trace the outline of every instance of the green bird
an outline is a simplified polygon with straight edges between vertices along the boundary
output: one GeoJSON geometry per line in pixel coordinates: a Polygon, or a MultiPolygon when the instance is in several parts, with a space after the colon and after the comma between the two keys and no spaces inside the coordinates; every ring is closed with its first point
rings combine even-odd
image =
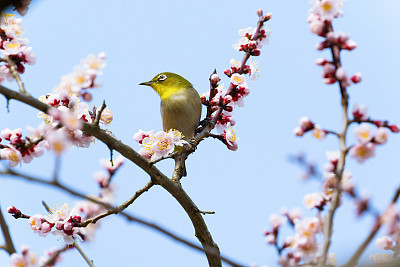
{"type": "MultiPolygon", "coordinates": [[[[152,87],[159,95],[161,100],[161,103],[160,107],[163,126],[163,130],[167,131],[171,129],[179,130],[183,135],[183,139],[187,141],[191,139],[199,125],[201,114],[202,105],[200,97],[198,93],[189,81],[177,74],[169,72],[165,72],[157,74],[151,81],[140,83],[140,85],[144,85],[152,87]]],[[[184,167],[184,176],[186,176],[186,170],[184,167]]]]}

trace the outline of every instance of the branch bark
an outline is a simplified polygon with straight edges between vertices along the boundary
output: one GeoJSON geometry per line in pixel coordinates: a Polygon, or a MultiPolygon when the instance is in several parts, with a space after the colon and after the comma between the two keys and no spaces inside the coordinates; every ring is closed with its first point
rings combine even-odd
{"type": "Polygon", "coordinates": [[[8,252],[10,255],[16,252],[11,236],[6,222],[4,218],[0,207],[0,225],[2,233],[4,237],[5,243],[1,248],[8,252]]]}

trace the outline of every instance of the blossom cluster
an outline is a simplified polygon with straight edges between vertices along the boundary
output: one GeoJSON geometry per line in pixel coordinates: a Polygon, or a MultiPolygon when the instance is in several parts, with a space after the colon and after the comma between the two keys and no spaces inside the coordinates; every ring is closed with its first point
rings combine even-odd
{"type": "Polygon", "coordinates": [[[76,66],[73,72],[62,77],[60,84],[55,87],[53,91],[54,92],[66,91],[70,94],[77,97],[82,97],[85,101],[89,101],[92,99],[92,95],[88,90],[99,86],[95,82],[97,76],[102,75],[102,70],[106,65],[105,61],[106,55],[103,51],[96,56],[90,54],[87,58],[82,60],[80,66],[76,66]]]}
{"type": "MultiPolygon", "coordinates": [[[[324,0],[322,1],[316,0],[311,1],[312,6],[309,12],[308,21],[310,24],[310,28],[311,32],[325,38],[324,40],[316,45],[316,49],[321,50],[328,48],[342,50],[347,50],[351,51],[357,47],[357,45],[354,41],[350,40],[348,34],[341,32],[333,32],[331,24],[331,20],[342,14],[341,8],[343,0],[324,0]]],[[[344,88],[354,83],[359,83],[361,80],[361,73],[357,73],[350,77],[347,74],[344,68],[340,66],[340,62],[330,61],[324,58],[318,58],[315,63],[323,68],[322,76],[325,84],[333,84],[339,81],[344,88]]]]}
{"type": "MultiPolygon", "coordinates": [[[[209,92],[201,94],[201,101],[213,113],[209,115],[211,119],[217,116],[216,127],[228,149],[235,151],[238,147],[237,142],[238,139],[234,131],[231,127],[237,124],[233,116],[233,111],[236,106],[243,107],[244,103],[243,98],[250,94],[250,90],[246,78],[246,73],[254,81],[259,75],[259,69],[255,61],[246,64],[248,58],[260,55],[260,50],[264,45],[268,44],[271,32],[264,24],[259,24],[257,28],[248,27],[248,28],[239,30],[239,34],[240,38],[237,43],[233,45],[233,48],[246,53],[245,59],[241,62],[234,59],[230,60],[230,68],[224,70],[224,74],[230,78],[229,88],[225,89],[218,74],[214,73],[210,78],[211,88],[209,92]]],[[[272,15],[269,13],[264,16],[262,10],[258,10],[258,14],[260,18],[260,22],[264,22],[270,19],[272,15]]]]}
{"type": "MultiPolygon", "coordinates": [[[[16,218],[24,218],[28,219],[29,224],[34,233],[44,237],[51,233],[56,236],[61,236],[67,245],[73,244],[76,240],[85,241],[90,241],[94,239],[94,235],[96,230],[100,224],[90,224],[85,227],[79,227],[80,223],[87,219],[92,218],[107,210],[104,207],[88,200],[87,200],[77,202],[73,208],[71,209],[67,203],[59,207],[56,207],[49,211],[48,215],[37,214],[30,216],[23,214],[20,210],[13,206],[9,207],[7,211],[16,218]]],[[[120,155],[111,163],[109,160],[103,159],[100,162],[106,172],[98,172],[93,175],[100,187],[100,193],[97,199],[104,203],[111,204],[114,198],[114,189],[110,182],[112,177],[123,164],[123,159],[120,155]]]]}
{"type": "MultiPolygon", "coordinates": [[[[317,263],[318,258],[320,257],[319,253],[318,236],[322,232],[323,218],[319,216],[313,217],[303,218],[300,208],[295,208],[290,210],[283,208],[281,212],[283,215],[275,214],[270,215],[269,220],[272,229],[264,232],[266,236],[266,242],[271,245],[275,246],[281,256],[278,261],[280,265],[286,267],[297,266],[300,264],[308,264],[312,265],[317,263]],[[278,244],[278,236],[280,229],[287,221],[294,229],[294,235],[286,237],[281,245],[278,244]],[[285,250],[286,254],[281,253],[285,250]]],[[[329,265],[335,262],[334,256],[330,254],[329,265]]]]}
{"type": "MultiPolygon", "coordinates": [[[[364,105],[354,105],[352,113],[353,117],[350,123],[356,123],[360,124],[354,131],[355,137],[358,142],[351,147],[349,152],[351,157],[355,158],[357,162],[362,163],[367,159],[373,157],[375,154],[375,149],[377,145],[381,145],[387,142],[389,131],[393,133],[399,133],[400,129],[397,125],[391,124],[387,121],[377,120],[371,120],[367,113],[367,107],[364,105]],[[374,131],[372,125],[376,126],[376,131],[374,131]]],[[[299,125],[294,130],[294,135],[301,136],[310,131],[314,137],[320,140],[325,138],[328,133],[334,133],[334,132],[326,130],[313,122],[307,117],[302,117],[299,121],[299,125]]]]}
{"type": "MultiPolygon", "coordinates": [[[[39,100],[53,107],[53,108],[49,110],[47,114],[43,112],[38,112],[38,117],[45,119],[46,123],[50,126],[57,129],[58,137],[62,143],[64,139],[64,146],[60,147],[59,155],[69,143],[81,147],[89,147],[90,143],[94,141],[94,137],[84,134],[82,130],[81,130],[83,122],[92,123],[95,119],[99,111],[98,109],[91,111],[87,103],[80,101],[80,99],[64,90],[57,93],[54,93],[41,96],[39,100]]],[[[108,125],[113,119],[111,111],[109,109],[105,109],[101,114],[100,121],[104,124],[108,125]]]]}
{"type": "Polygon", "coordinates": [[[10,260],[9,267],[39,267],[37,266],[46,267],[53,267],[55,263],[57,263],[61,261],[61,257],[62,256],[58,255],[50,262],[49,261],[50,259],[57,250],[56,248],[52,248],[49,250],[45,251],[45,255],[41,257],[37,261],[37,255],[28,247],[23,245],[22,247],[21,245],[21,253],[13,253],[10,258],[10,260]]]}
{"type": "Polygon", "coordinates": [[[175,151],[177,146],[182,146],[185,141],[181,139],[184,137],[180,131],[171,129],[167,132],[161,131],[157,132],[153,130],[146,132],[140,130],[134,134],[133,139],[137,142],[142,146],[138,153],[144,157],[152,161],[155,161],[161,158],[169,155],[175,151]]]}
{"type": "Polygon", "coordinates": [[[391,254],[381,253],[370,255],[371,260],[378,264],[386,264],[394,266],[400,261],[399,255],[400,251],[400,230],[399,213],[394,203],[388,206],[388,207],[381,217],[380,221],[386,228],[386,234],[376,239],[375,243],[378,248],[392,252],[391,254]]]}
{"type": "Polygon", "coordinates": [[[8,160],[9,167],[14,167],[22,162],[26,163],[30,163],[35,157],[39,157],[43,155],[45,149],[48,148],[48,143],[32,135],[29,137],[22,138],[22,131],[20,128],[12,130],[7,128],[0,132],[0,160],[8,160]],[[6,144],[2,144],[3,139],[9,142],[6,144]]]}
{"type": "Polygon", "coordinates": [[[21,26],[22,20],[21,18],[17,18],[12,14],[1,14],[0,25],[0,51],[8,60],[3,61],[4,65],[0,65],[0,83],[6,79],[10,81],[14,79],[10,68],[11,68],[10,64],[14,65],[16,70],[21,74],[25,72],[25,68],[24,64],[33,65],[36,61],[36,56],[32,51],[32,47],[26,45],[29,43],[27,38],[21,37],[24,31],[21,26]]]}

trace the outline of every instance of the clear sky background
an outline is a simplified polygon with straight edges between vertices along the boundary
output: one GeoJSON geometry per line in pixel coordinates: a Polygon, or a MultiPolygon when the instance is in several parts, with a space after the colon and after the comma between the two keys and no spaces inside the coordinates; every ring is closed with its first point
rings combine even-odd
{"type": "MultiPolygon", "coordinates": [[[[206,215],[205,220],[222,253],[242,263],[275,266],[277,261],[275,249],[264,242],[263,230],[269,227],[268,216],[284,207],[302,207],[303,195],[320,190],[319,181],[301,181],[299,167],[288,162],[288,156],[302,150],[321,167],[326,162],[325,151],[338,150],[337,140],[330,136],[321,142],[309,136],[297,139],[292,132],[300,117],[306,115],[323,127],[338,130],[342,124],[338,85],[323,85],[320,67],[314,65],[315,59],[322,56],[330,57],[328,51],[318,52],[313,47],[321,39],[310,33],[307,21],[308,1],[163,1],[111,1],[41,0],[34,3],[24,18],[23,26],[37,56],[37,65],[26,67],[26,72],[22,77],[28,91],[35,97],[51,92],[62,76],[69,73],[90,53],[107,52],[107,66],[99,80],[102,86],[94,90],[91,105],[100,106],[104,98],[115,117],[109,128],[116,137],[134,148],[140,149],[131,137],[139,130],[162,130],[158,95],[149,88],[137,85],[164,71],[175,72],[188,79],[201,94],[209,88],[208,77],[215,67],[221,75],[232,57],[240,61],[243,55],[232,48],[238,38],[238,29],[256,25],[258,7],[274,15],[268,26],[272,31],[270,44],[264,47],[258,61],[261,71],[261,77],[250,85],[251,93],[245,100],[245,107],[236,110],[236,131],[240,138],[238,152],[229,151],[222,143],[210,139],[203,142],[187,162],[188,175],[181,183],[200,209],[215,211],[215,215],[206,215]]],[[[334,21],[334,28],[349,34],[360,46],[352,52],[343,51],[342,62],[349,75],[360,71],[363,75],[363,83],[349,87],[350,105],[366,103],[373,118],[400,122],[400,93],[398,80],[400,56],[398,51],[400,18],[398,12],[400,5],[399,1],[371,1],[349,0],[344,3],[344,17],[334,21]]],[[[102,221],[95,242],[81,245],[97,267],[114,266],[207,266],[206,257],[153,231],[136,224],[126,222],[121,216],[112,216],[102,221]]],[[[351,158],[347,162],[347,168],[352,171],[358,190],[371,197],[375,206],[382,209],[388,204],[399,182],[400,136],[390,135],[388,144],[377,148],[375,157],[361,165],[351,158]]],[[[179,235],[197,242],[191,222],[179,204],[162,188],[156,187],[143,195],[127,211],[157,223],[179,235]]],[[[61,191],[0,176],[0,203],[3,211],[12,204],[28,214],[43,213],[42,199],[51,205],[68,202],[72,206],[77,199],[61,191]]],[[[96,142],[88,149],[72,148],[62,157],[61,180],[83,192],[97,195],[97,186],[91,174],[101,169],[99,158],[108,158],[109,152],[104,143],[96,142]]],[[[332,250],[342,264],[350,257],[372,227],[373,219],[368,215],[357,220],[353,202],[345,197],[335,219],[332,250]]],[[[53,246],[61,247],[63,243],[52,236],[43,238],[33,234],[26,221],[6,216],[16,247],[26,244],[39,254],[53,246]]],[[[33,108],[13,101],[7,114],[4,97],[0,97],[0,128],[22,128],[27,135],[26,126],[36,127],[40,122],[33,108]]],[[[118,187],[115,204],[122,203],[150,180],[140,168],[127,162],[113,180],[118,187]]],[[[50,177],[54,166],[54,155],[50,152],[20,169],[44,178],[50,177]]],[[[68,251],[59,266],[86,266],[76,251],[68,251]]],[[[168,176],[173,172],[173,160],[157,164],[168,176]]],[[[2,251],[0,255],[0,266],[8,265],[8,255],[2,251]]],[[[354,142],[353,127],[349,132],[349,143],[354,142]]],[[[372,243],[367,254],[378,251],[372,243]]],[[[288,226],[281,237],[292,233],[288,226]]],[[[304,209],[307,217],[315,214],[304,209]]],[[[6,83],[13,88],[18,86],[6,83]]]]}

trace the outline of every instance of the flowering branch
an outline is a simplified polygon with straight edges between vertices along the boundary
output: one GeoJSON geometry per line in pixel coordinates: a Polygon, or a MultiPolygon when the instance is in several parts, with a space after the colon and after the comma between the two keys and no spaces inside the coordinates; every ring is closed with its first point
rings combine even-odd
{"type": "MultiPolygon", "coordinates": [[[[222,256],[212,247],[201,247],[174,234],[158,225],[144,220],[133,216],[123,211],[122,211],[117,214],[123,215],[128,221],[133,221],[148,227],[164,234],[175,240],[188,246],[199,251],[205,252],[209,254],[217,256],[223,261],[233,266],[243,266],[226,257],[222,256]]],[[[55,187],[67,192],[75,196],[91,201],[108,209],[111,211],[116,209],[116,208],[107,203],[102,202],[93,197],[87,196],[59,183],[55,184],[52,182],[23,174],[22,173],[18,173],[10,169],[4,171],[0,171],[0,175],[11,175],[17,178],[24,179],[33,182],[47,185],[55,187]]],[[[86,226],[90,223],[96,223],[88,220],[81,223],[86,225],[81,225],[77,224],[76,226],[86,226]]],[[[27,219],[31,216],[24,215],[17,218],[23,218],[27,219]]],[[[207,212],[199,211],[199,213],[211,214],[213,212],[207,212]]],[[[144,189],[139,190],[145,192],[144,189]]],[[[101,218],[99,218],[95,221],[97,221],[101,218]]]]}
{"type": "Polygon", "coordinates": [[[148,184],[141,189],[136,192],[134,196],[129,199],[119,206],[118,206],[113,209],[98,215],[93,218],[85,220],[84,222],[74,225],[77,227],[85,227],[90,224],[94,224],[99,220],[112,214],[117,214],[124,210],[132,204],[139,196],[145,192],[147,192],[154,184],[151,180],[148,184]]]}
{"type": "Polygon", "coordinates": [[[0,245],[0,249],[3,249],[9,253],[10,255],[16,252],[11,236],[7,225],[2,213],[1,208],[0,210],[0,225],[1,229],[5,242],[5,244],[1,246],[0,245]]]}
{"type": "MultiPolygon", "coordinates": [[[[349,124],[348,109],[348,101],[349,97],[343,80],[338,80],[339,84],[341,96],[342,116],[342,129],[338,137],[340,145],[340,154],[338,163],[337,167],[335,171],[336,177],[336,184],[328,214],[328,217],[325,225],[324,226],[324,241],[322,249],[322,255],[321,260],[319,266],[325,266],[329,249],[331,243],[330,239],[332,234],[333,220],[334,215],[339,205],[342,190],[341,186],[341,182],[344,169],[345,165],[346,157],[348,150],[346,146],[346,137],[349,124]]],[[[331,43],[330,48],[335,68],[337,70],[341,67],[340,52],[340,48],[336,43],[331,43]]],[[[327,34],[334,31],[333,30],[331,22],[325,21],[327,30],[327,34]]]]}
{"type": "Polygon", "coordinates": [[[43,267],[51,266],[55,265],[57,258],[60,254],[64,252],[70,248],[68,245],[65,245],[63,248],[59,249],[52,253],[50,257],[48,258],[46,262],[45,262],[40,266],[43,267]]]}
{"type": "MultiPolygon", "coordinates": [[[[366,238],[359,247],[350,259],[350,260],[343,265],[343,267],[352,267],[357,265],[359,259],[369,244],[375,236],[381,227],[382,225],[382,215],[379,216],[377,216],[376,221],[371,231],[366,238]]],[[[395,204],[400,196],[400,187],[398,187],[392,199],[391,204],[391,205],[395,204]]]]}

